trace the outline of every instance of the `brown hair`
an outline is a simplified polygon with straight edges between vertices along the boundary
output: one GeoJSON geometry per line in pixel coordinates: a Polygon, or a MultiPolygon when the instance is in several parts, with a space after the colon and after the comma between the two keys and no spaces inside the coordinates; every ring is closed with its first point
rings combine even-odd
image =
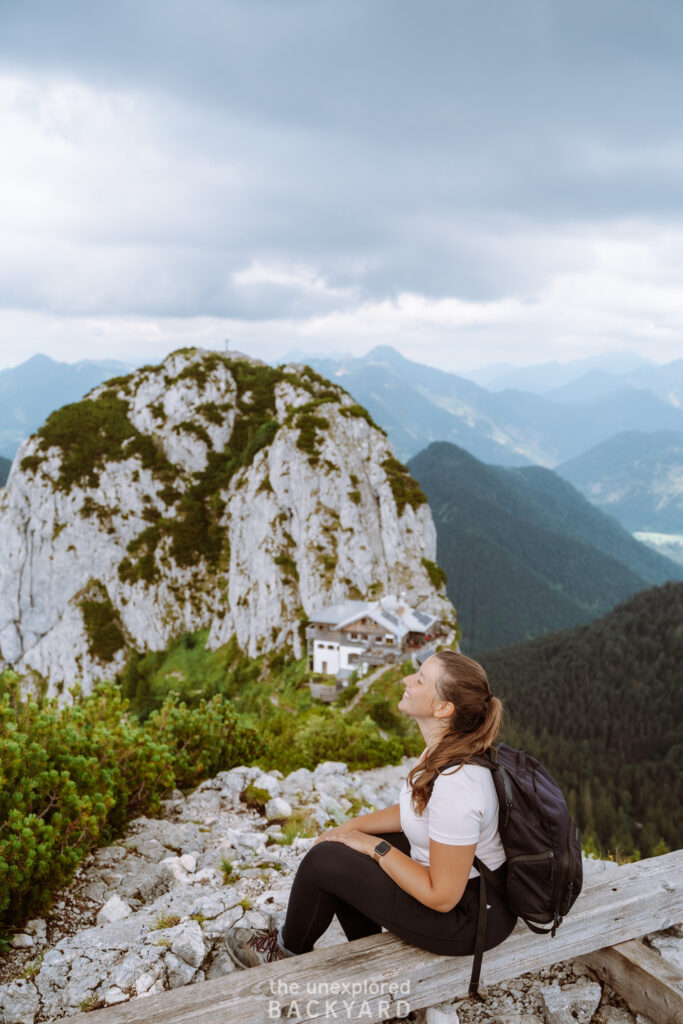
{"type": "Polygon", "coordinates": [[[439,770],[455,759],[462,758],[464,764],[470,756],[484,754],[494,743],[502,723],[503,707],[499,699],[492,695],[485,671],[478,662],[452,650],[443,650],[432,656],[438,660],[440,672],[436,681],[436,692],[442,700],[454,702],[455,710],[449,719],[448,728],[438,743],[410,772],[407,779],[408,786],[412,788],[412,804],[416,813],[422,814],[430,798],[434,782],[439,770]]]}

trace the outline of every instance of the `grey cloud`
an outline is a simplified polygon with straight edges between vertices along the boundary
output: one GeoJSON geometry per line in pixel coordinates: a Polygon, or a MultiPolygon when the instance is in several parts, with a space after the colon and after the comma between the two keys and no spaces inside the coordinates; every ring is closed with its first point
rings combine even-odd
{"type": "MultiPolygon", "coordinates": [[[[254,260],[291,260],[316,267],[332,287],[349,288],[360,300],[394,295],[403,290],[481,300],[536,288],[567,253],[552,249],[557,225],[638,215],[656,220],[681,219],[680,112],[683,7],[675,0],[645,6],[639,0],[479,2],[438,0],[420,6],[406,0],[347,0],[343,4],[310,0],[164,0],[124,0],[94,5],[91,0],[0,3],[0,60],[7,70],[76,76],[96,87],[139,92],[156,119],[153,139],[172,190],[166,206],[150,209],[143,194],[125,207],[126,180],[103,208],[84,206],[83,220],[69,235],[79,252],[65,259],[57,244],[39,275],[18,260],[4,286],[4,300],[70,311],[115,310],[161,315],[202,313],[250,318],[313,315],[332,307],[329,297],[279,285],[235,287],[231,276],[254,260]],[[522,234],[538,237],[544,256],[529,251],[525,267],[511,244],[522,234]],[[87,293],[80,285],[79,262],[88,263],[93,283],[87,293]]],[[[131,153],[131,181],[137,170],[131,153]]]]}

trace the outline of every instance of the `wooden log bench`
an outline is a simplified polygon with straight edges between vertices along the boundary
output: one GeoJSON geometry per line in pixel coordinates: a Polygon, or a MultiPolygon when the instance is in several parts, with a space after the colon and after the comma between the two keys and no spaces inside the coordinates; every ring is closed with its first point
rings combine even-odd
{"type": "MultiPolygon", "coordinates": [[[[379,1022],[467,994],[472,959],[439,956],[421,951],[386,932],[208,981],[74,1016],[70,1024],[259,1024],[273,1019],[298,1022],[347,1021],[379,1022]]],[[[490,985],[569,960],[582,959],[617,991],[624,991],[627,999],[638,989],[640,1002],[636,1007],[660,1024],[683,1024],[683,979],[638,939],[648,933],[683,922],[683,850],[588,876],[581,895],[554,938],[534,935],[521,923],[504,943],[484,955],[482,983],[490,985]]]]}

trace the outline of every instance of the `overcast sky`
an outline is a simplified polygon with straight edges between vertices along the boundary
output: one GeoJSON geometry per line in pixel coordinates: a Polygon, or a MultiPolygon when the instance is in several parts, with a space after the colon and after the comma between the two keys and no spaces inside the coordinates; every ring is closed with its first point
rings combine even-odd
{"type": "Polygon", "coordinates": [[[683,4],[678,0],[443,0],[239,0],[0,0],[0,366],[13,365],[39,351],[64,360],[111,357],[141,363],[187,343],[220,348],[227,335],[235,348],[272,360],[289,350],[365,352],[376,344],[392,344],[409,357],[457,371],[499,361],[523,364],[628,349],[661,362],[683,355],[683,4]]]}

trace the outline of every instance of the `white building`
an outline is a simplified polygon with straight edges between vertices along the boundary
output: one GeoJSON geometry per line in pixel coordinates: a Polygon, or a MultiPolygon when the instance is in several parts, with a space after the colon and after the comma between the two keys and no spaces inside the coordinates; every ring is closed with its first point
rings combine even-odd
{"type": "Polygon", "coordinates": [[[371,664],[381,664],[398,660],[407,651],[413,651],[421,647],[442,631],[437,617],[410,608],[403,599],[394,595],[388,595],[381,600],[372,602],[348,601],[330,605],[314,613],[306,629],[309,665],[312,672],[335,676],[342,681],[357,669],[362,676],[371,664]]]}

